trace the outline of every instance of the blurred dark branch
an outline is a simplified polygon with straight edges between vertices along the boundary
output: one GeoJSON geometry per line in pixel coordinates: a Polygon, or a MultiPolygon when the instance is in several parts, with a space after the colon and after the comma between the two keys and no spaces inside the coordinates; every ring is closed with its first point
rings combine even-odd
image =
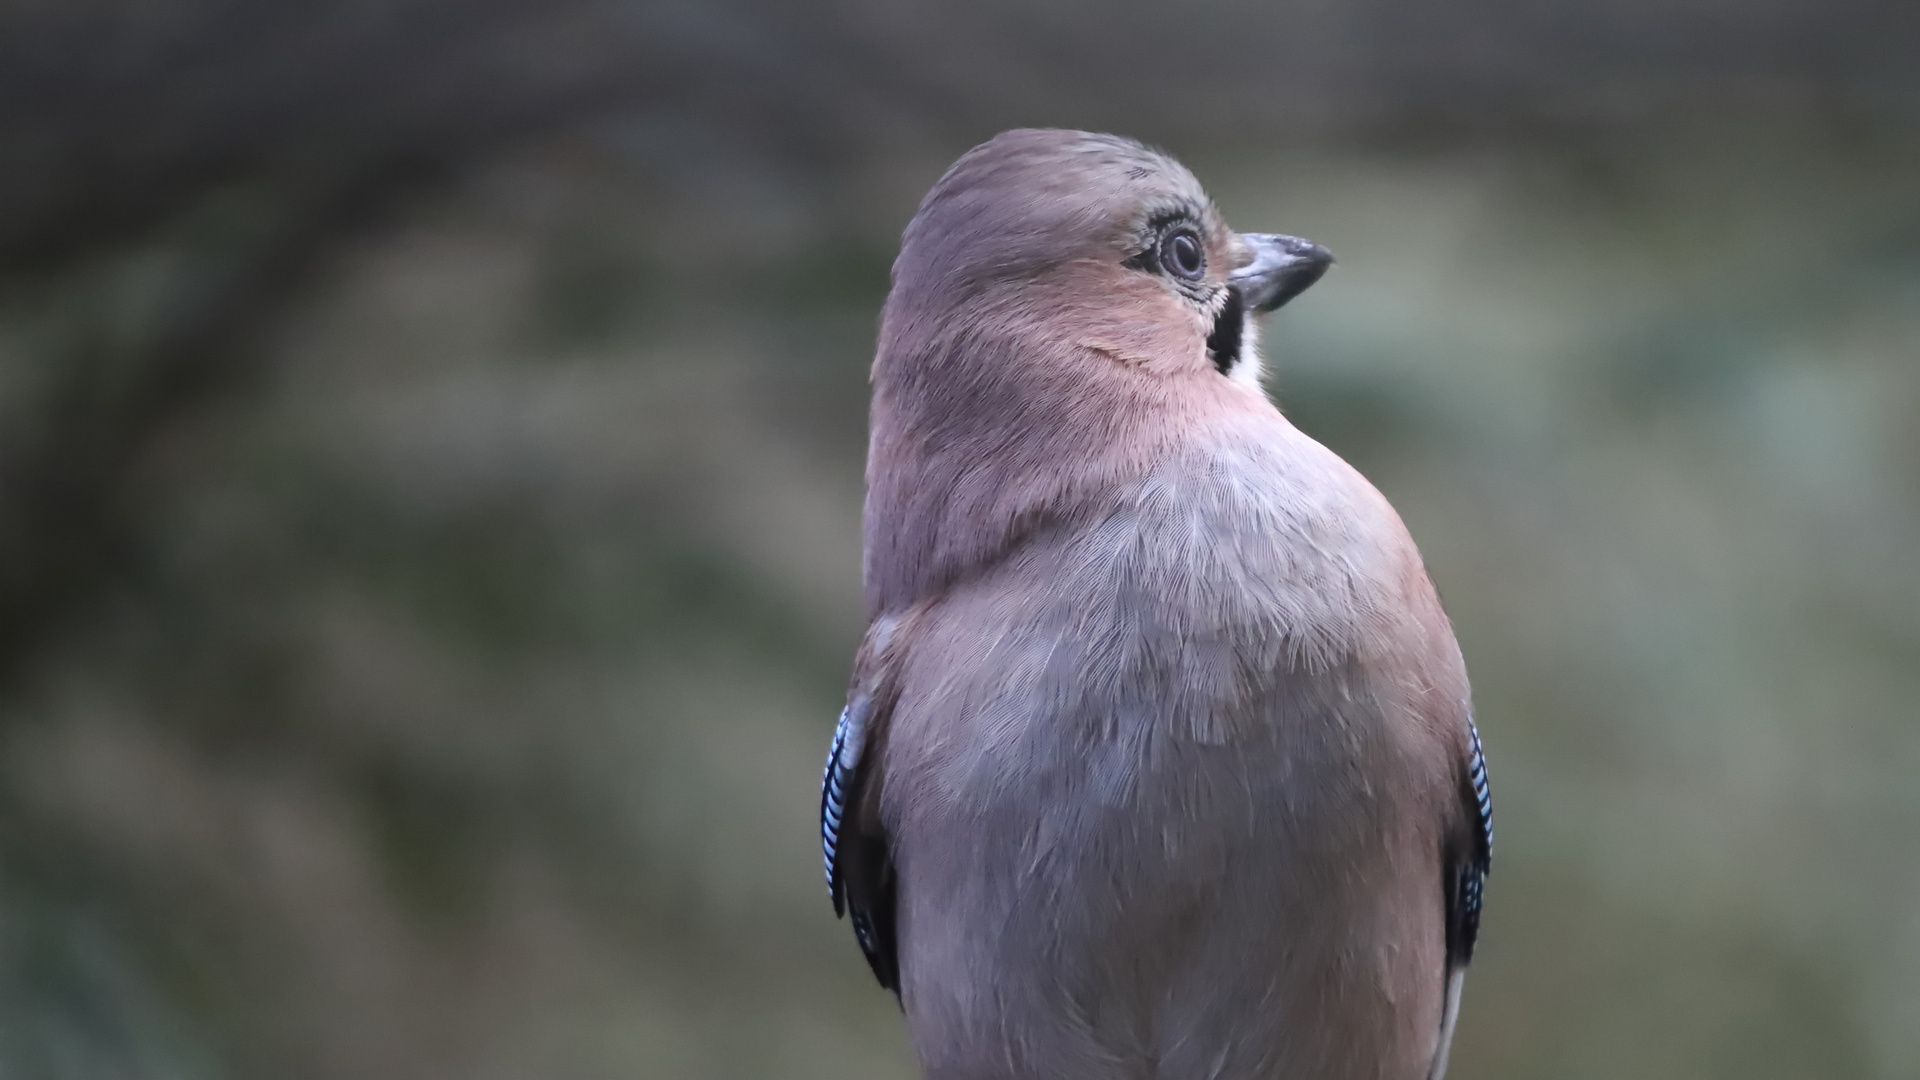
{"type": "Polygon", "coordinates": [[[628,39],[599,32],[582,0],[533,6],[516,0],[423,0],[395,5],[338,0],[312,5],[251,0],[207,0],[197,3],[23,7],[0,19],[0,141],[10,149],[0,169],[0,272],[43,272],[146,231],[193,206],[207,189],[272,172],[351,167],[353,162],[395,157],[453,163],[577,118],[584,112],[643,90],[651,80],[628,39]]]}
{"type": "Polygon", "coordinates": [[[662,69],[640,65],[635,43],[585,15],[596,7],[580,1],[533,6],[513,0],[424,0],[398,6],[343,1],[313,5],[211,0],[200,3],[22,7],[0,15],[0,142],[11,148],[0,164],[0,277],[20,295],[57,295],[132,250],[183,246],[186,269],[154,326],[132,345],[109,334],[110,313],[90,309],[34,362],[49,384],[0,446],[0,690],[9,692],[35,652],[112,590],[137,585],[146,574],[157,493],[144,464],[157,440],[202,409],[257,384],[264,343],[335,249],[416,187],[658,87],[662,69]],[[183,243],[169,234],[235,195],[257,202],[263,224],[183,243]]]}
{"type": "Polygon", "coordinates": [[[339,244],[422,178],[405,166],[392,163],[331,183],[285,206],[258,236],[178,295],[158,328],[127,355],[97,333],[85,334],[62,356],[39,423],[17,432],[0,459],[0,504],[8,525],[0,544],[0,692],[11,691],[26,662],[71,619],[111,590],[139,582],[147,562],[152,493],[143,482],[142,458],[168,430],[219,399],[252,386],[263,341],[339,244]]]}

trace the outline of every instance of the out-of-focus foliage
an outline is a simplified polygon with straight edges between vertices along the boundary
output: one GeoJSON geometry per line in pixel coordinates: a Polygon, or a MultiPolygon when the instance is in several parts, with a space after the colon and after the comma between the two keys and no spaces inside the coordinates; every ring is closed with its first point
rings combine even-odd
{"type": "Polygon", "coordinates": [[[1563,4],[722,4],[499,0],[17,3],[0,12],[0,885],[0,1075],[25,1078],[898,1077],[911,1073],[898,1019],[820,894],[813,830],[818,767],[861,620],[857,582],[865,369],[895,236],[947,160],[1000,127],[1047,123],[1126,131],[1181,153],[1241,227],[1311,235],[1340,254],[1339,269],[1267,328],[1276,393],[1294,418],[1377,479],[1420,539],[1468,652],[1498,793],[1500,848],[1453,1070],[1461,1078],[1901,1078],[1920,1070],[1920,293],[1920,9],[1908,3],[1582,0],[1563,4]]]}

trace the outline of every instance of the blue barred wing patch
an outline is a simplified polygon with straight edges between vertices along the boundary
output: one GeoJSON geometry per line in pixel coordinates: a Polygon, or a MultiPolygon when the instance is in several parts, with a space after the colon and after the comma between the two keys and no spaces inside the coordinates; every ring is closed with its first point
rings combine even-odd
{"type": "Polygon", "coordinates": [[[827,759],[822,784],[820,823],[826,885],[839,913],[841,900],[836,871],[836,859],[842,822],[846,809],[847,796],[852,787],[863,748],[863,727],[849,706],[840,714],[827,759]]]}
{"type": "Polygon", "coordinates": [[[1493,839],[1491,794],[1487,766],[1477,729],[1469,716],[1470,755],[1467,770],[1467,780],[1477,827],[1473,852],[1459,868],[1453,905],[1455,913],[1449,953],[1456,966],[1462,966],[1471,960],[1481,919],[1485,880],[1490,869],[1493,839]]]}
{"type": "Polygon", "coordinates": [[[857,692],[837,722],[823,775],[820,814],[821,841],[826,880],[835,915],[849,917],[862,952],[880,985],[898,993],[899,979],[894,921],[896,896],[892,867],[885,840],[873,823],[849,819],[859,812],[863,791],[874,778],[868,774],[870,697],[857,692]]]}
{"type": "Polygon", "coordinates": [[[1490,868],[1493,840],[1492,808],[1488,772],[1480,738],[1477,729],[1469,716],[1470,754],[1469,777],[1476,805],[1482,844],[1481,860],[1490,868]]]}

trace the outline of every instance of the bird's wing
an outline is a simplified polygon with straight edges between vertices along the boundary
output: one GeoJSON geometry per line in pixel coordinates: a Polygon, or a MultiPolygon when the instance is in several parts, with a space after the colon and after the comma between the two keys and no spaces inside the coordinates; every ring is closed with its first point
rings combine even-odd
{"type": "Polygon", "coordinates": [[[1453,872],[1456,882],[1449,896],[1447,956],[1450,968],[1465,967],[1471,960],[1479,926],[1484,880],[1490,868],[1493,837],[1491,797],[1486,762],[1477,730],[1470,716],[1467,721],[1469,744],[1462,794],[1474,825],[1468,849],[1454,860],[1453,872]]]}
{"type": "Polygon", "coordinates": [[[822,790],[820,821],[827,884],[836,915],[850,917],[856,940],[881,986],[898,992],[898,974],[894,927],[895,892],[893,870],[884,834],[873,827],[863,809],[871,803],[870,788],[875,770],[868,768],[867,707],[856,701],[842,711],[828,756],[822,790]]]}
{"type": "Polygon", "coordinates": [[[1491,797],[1486,762],[1477,730],[1470,715],[1466,719],[1468,743],[1460,790],[1465,816],[1470,823],[1464,843],[1448,851],[1444,861],[1446,909],[1446,987],[1439,1046],[1428,1080],[1442,1080],[1458,1013],[1466,966],[1471,962],[1479,926],[1485,878],[1490,869],[1493,836],[1491,797]]]}
{"type": "Polygon", "coordinates": [[[899,637],[897,620],[882,619],[870,630],[856,663],[853,689],[839,719],[827,759],[822,786],[820,821],[826,880],[836,915],[849,917],[858,943],[879,984],[898,993],[899,983],[895,928],[896,885],[888,838],[878,812],[885,730],[892,706],[892,678],[899,637]]]}

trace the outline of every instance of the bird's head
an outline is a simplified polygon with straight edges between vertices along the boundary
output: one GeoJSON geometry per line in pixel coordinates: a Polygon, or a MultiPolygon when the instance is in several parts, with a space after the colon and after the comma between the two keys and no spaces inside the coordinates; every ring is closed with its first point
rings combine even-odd
{"type": "Polygon", "coordinates": [[[1098,504],[1153,463],[1169,441],[1221,411],[1272,410],[1260,388],[1254,317],[1284,304],[1319,279],[1333,260],[1323,247],[1288,236],[1231,232],[1193,175],[1172,159],[1130,140],[1061,129],[1005,131],[963,155],[931,189],[905,231],[882,321],[875,364],[867,523],[869,600],[877,608],[892,608],[996,556],[1027,532],[1099,513],[1098,504]]]}
{"type": "Polygon", "coordinates": [[[1333,262],[1329,251],[1306,240],[1275,234],[1243,234],[1231,232],[1193,175],[1175,160],[1130,140],[1075,131],[1026,129],[1005,132],[962,156],[930,191],[903,237],[883,329],[882,358],[892,343],[912,353],[934,341],[999,334],[1018,335],[1029,348],[1078,346],[1143,370],[1162,374],[1207,371],[1257,386],[1260,368],[1251,319],[1286,303],[1319,279],[1333,262]]]}

